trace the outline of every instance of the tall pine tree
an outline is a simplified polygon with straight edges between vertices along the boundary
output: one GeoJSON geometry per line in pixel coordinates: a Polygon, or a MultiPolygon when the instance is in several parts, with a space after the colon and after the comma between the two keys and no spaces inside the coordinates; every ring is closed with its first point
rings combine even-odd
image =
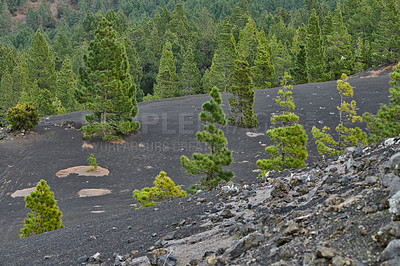
{"type": "Polygon", "coordinates": [[[313,9],[310,17],[307,29],[306,40],[306,52],[307,56],[306,58],[306,62],[308,77],[309,82],[313,82],[324,81],[328,79],[328,77],[326,74],[326,70],[327,70],[325,53],[321,35],[321,32],[319,24],[319,19],[315,9],[313,9]]]}
{"type": "Polygon", "coordinates": [[[77,87],[77,83],[75,75],[73,71],[71,61],[68,55],[64,59],[60,72],[57,73],[56,88],[56,96],[59,101],[61,101],[62,106],[65,108],[66,112],[72,112],[80,109],[74,97],[76,93],[77,87]]]}
{"type": "Polygon", "coordinates": [[[231,26],[227,20],[220,21],[219,30],[219,34],[218,45],[213,58],[211,67],[207,77],[206,78],[206,85],[208,90],[215,86],[221,91],[226,92],[230,90],[230,78],[233,72],[234,68],[234,61],[237,57],[236,47],[236,43],[231,30],[231,26]]]}
{"type": "Polygon", "coordinates": [[[332,20],[333,30],[331,34],[326,36],[326,54],[328,63],[328,67],[330,71],[331,77],[336,80],[340,78],[343,72],[348,75],[352,73],[354,66],[354,59],[351,48],[351,37],[348,33],[347,28],[343,25],[343,21],[340,2],[338,0],[336,9],[332,20]]]}
{"type": "Polygon", "coordinates": [[[154,97],[157,99],[173,97],[178,96],[178,88],[176,68],[172,51],[172,46],[170,42],[167,42],[163,48],[158,74],[156,78],[156,83],[154,86],[154,97]]]}
{"type": "Polygon", "coordinates": [[[36,82],[39,88],[48,90],[51,94],[53,97],[55,93],[55,74],[56,76],[55,67],[55,63],[53,55],[48,44],[41,31],[42,30],[37,30],[31,44],[28,54],[28,61],[29,77],[32,82],[36,82]]]}
{"type": "Polygon", "coordinates": [[[179,77],[179,90],[180,90],[179,94],[182,95],[189,95],[193,94],[200,93],[201,80],[201,76],[199,71],[194,60],[194,56],[192,50],[189,48],[186,52],[184,56],[184,60],[181,71],[180,70],[179,77]]]}
{"type": "Polygon", "coordinates": [[[264,30],[260,30],[262,31],[258,35],[258,41],[256,58],[254,62],[254,66],[252,68],[252,76],[255,88],[258,89],[265,89],[271,87],[271,81],[274,79],[275,69],[272,63],[271,54],[270,48],[267,42],[264,30]]]}
{"type": "Polygon", "coordinates": [[[251,70],[247,61],[243,60],[235,60],[235,69],[232,75],[231,82],[232,83],[231,90],[233,96],[229,98],[229,103],[231,108],[231,112],[235,115],[228,118],[230,122],[237,125],[241,127],[255,127],[258,125],[257,116],[253,113],[254,97],[254,87],[253,82],[251,76],[251,70]]]}
{"type": "Polygon", "coordinates": [[[103,17],[95,33],[96,37],[90,44],[88,50],[88,55],[84,57],[85,68],[80,68],[80,80],[84,88],[83,94],[86,100],[87,108],[94,113],[85,117],[90,124],[81,128],[88,138],[101,134],[104,139],[111,139],[115,133],[127,134],[139,128],[139,123],[133,121],[132,117],[136,116],[138,112],[136,100],[136,88],[132,81],[132,78],[129,72],[130,67],[123,42],[117,39],[117,35],[110,22],[103,17]]]}

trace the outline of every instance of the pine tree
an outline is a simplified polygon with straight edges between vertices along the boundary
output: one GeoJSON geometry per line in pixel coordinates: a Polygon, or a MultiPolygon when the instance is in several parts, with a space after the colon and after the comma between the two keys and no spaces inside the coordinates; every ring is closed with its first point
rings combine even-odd
{"type": "Polygon", "coordinates": [[[27,94],[29,94],[31,83],[29,79],[29,74],[27,62],[26,57],[24,51],[21,51],[15,66],[12,73],[13,88],[12,90],[17,93],[17,97],[16,95],[17,100],[21,102],[25,102],[23,97],[28,98],[27,94]]]}
{"type": "Polygon", "coordinates": [[[192,51],[189,47],[184,56],[184,61],[181,70],[179,74],[179,85],[180,95],[190,95],[202,92],[201,91],[201,76],[199,71],[194,60],[194,56],[192,51]]]}
{"type": "Polygon", "coordinates": [[[135,45],[132,40],[127,37],[123,38],[124,44],[128,58],[129,63],[130,67],[130,73],[133,79],[133,81],[136,86],[137,90],[139,90],[143,74],[143,71],[140,58],[135,47],[135,45]]]}
{"type": "Polygon", "coordinates": [[[63,31],[61,31],[56,35],[54,43],[52,48],[55,55],[55,65],[57,70],[61,70],[62,63],[67,55],[72,56],[73,54],[73,48],[69,39],[68,39],[63,31]]]}
{"type": "Polygon", "coordinates": [[[322,35],[324,43],[325,44],[326,44],[328,36],[332,35],[334,31],[333,28],[333,18],[330,12],[329,12],[327,16],[325,17],[322,29],[322,35]]]}
{"type": "Polygon", "coordinates": [[[364,71],[364,60],[363,49],[364,45],[362,40],[359,36],[357,39],[355,52],[354,53],[354,60],[355,62],[354,69],[356,73],[360,73],[360,72],[364,71]]]}
{"type": "Polygon", "coordinates": [[[380,62],[387,62],[385,63],[398,62],[400,59],[400,6],[398,0],[388,0],[382,1],[383,5],[383,8],[378,25],[378,29],[375,33],[376,37],[373,46],[375,50],[381,58],[380,62]]]}
{"type": "Polygon", "coordinates": [[[308,77],[309,82],[315,82],[324,81],[328,79],[326,72],[326,59],[323,45],[321,35],[321,31],[319,25],[319,19],[314,8],[311,14],[308,25],[307,29],[306,42],[306,51],[307,57],[306,62],[308,77]]]}
{"type": "Polygon", "coordinates": [[[132,120],[138,113],[136,98],[136,88],[132,82],[132,78],[129,72],[130,67],[123,42],[117,39],[115,31],[108,20],[103,18],[96,31],[96,35],[95,40],[90,43],[88,50],[88,55],[84,57],[85,69],[80,68],[80,80],[84,88],[83,93],[87,102],[87,108],[94,113],[85,117],[90,124],[80,129],[85,132],[87,137],[93,137],[100,133],[104,139],[111,139],[115,133],[127,134],[139,128],[139,123],[132,120]]]}
{"type": "Polygon", "coordinates": [[[76,92],[77,88],[77,83],[75,75],[73,71],[71,61],[68,55],[67,55],[62,65],[60,72],[57,73],[56,88],[56,95],[57,99],[61,101],[62,106],[65,108],[66,112],[71,112],[79,110],[78,105],[76,101],[74,96],[76,92]]]}
{"type": "Polygon", "coordinates": [[[200,186],[209,188],[217,186],[220,180],[229,180],[233,177],[233,173],[231,172],[224,171],[221,166],[229,166],[233,162],[232,153],[227,147],[227,140],[222,130],[217,127],[217,124],[225,126],[227,122],[225,118],[225,115],[221,107],[222,99],[218,90],[215,86],[211,91],[211,100],[203,104],[200,119],[202,122],[207,124],[203,126],[204,131],[196,133],[197,141],[206,143],[208,146],[209,153],[202,154],[198,153],[193,153],[193,160],[191,161],[185,156],[181,156],[181,162],[187,173],[190,173],[194,175],[201,174],[206,174],[205,178],[200,180],[200,186]]]}
{"type": "Polygon", "coordinates": [[[258,37],[259,33],[256,27],[256,25],[253,19],[249,17],[248,22],[245,27],[241,30],[240,31],[239,36],[239,40],[237,46],[237,48],[238,54],[242,55],[247,62],[248,62],[250,66],[253,66],[256,58],[258,42],[258,37]]]}
{"type": "Polygon", "coordinates": [[[9,73],[5,73],[2,77],[0,83],[0,126],[5,126],[7,121],[6,114],[9,108],[13,107],[16,103],[13,98],[12,85],[12,81],[11,76],[9,73]]]}
{"type": "Polygon", "coordinates": [[[294,67],[290,69],[290,73],[294,80],[296,84],[304,84],[308,83],[308,78],[306,64],[306,59],[307,57],[305,48],[304,44],[299,44],[299,49],[295,57],[294,67]]]}
{"type": "Polygon", "coordinates": [[[354,146],[361,142],[367,145],[367,136],[359,127],[349,128],[350,123],[362,122],[362,118],[356,114],[356,102],[353,100],[349,103],[344,100],[344,97],[353,97],[353,89],[347,81],[347,76],[343,73],[341,79],[337,81],[337,89],[339,93],[341,101],[340,106],[337,107],[339,114],[339,124],[335,129],[338,135],[338,141],[335,141],[333,137],[327,132],[331,129],[326,126],[321,130],[320,130],[314,126],[312,129],[313,138],[316,139],[317,148],[320,155],[329,155],[327,156],[339,155],[343,152],[343,148],[347,146],[354,146]]]}
{"type": "Polygon", "coordinates": [[[381,106],[376,115],[373,115],[367,112],[363,114],[363,119],[367,124],[369,130],[370,136],[369,141],[373,142],[377,142],[385,138],[394,137],[400,134],[400,71],[400,63],[392,69],[395,71],[391,73],[391,79],[390,84],[393,86],[389,90],[391,97],[388,105],[385,104],[381,106]]]}
{"type": "Polygon", "coordinates": [[[233,10],[232,15],[230,19],[230,23],[232,24],[232,32],[235,39],[238,39],[240,30],[243,29],[248,21],[249,16],[250,18],[250,13],[248,8],[248,4],[247,0],[240,0],[233,10]]]}
{"type": "Polygon", "coordinates": [[[29,76],[31,81],[34,82],[36,81],[39,88],[48,90],[51,94],[51,96],[54,96],[55,90],[55,65],[54,58],[52,54],[49,46],[41,31],[42,30],[37,30],[31,44],[28,54],[28,62],[29,76]]]}
{"type": "Polygon", "coordinates": [[[274,79],[275,69],[272,63],[271,54],[270,48],[267,42],[264,30],[261,30],[258,37],[258,42],[256,58],[254,62],[254,66],[252,68],[252,73],[253,77],[254,85],[256,89],[265,89],[271,87],[271,81],[274,79]]]}
{"type": "Polygon", "coordinates": [[[1,46],[0,44],[0,65],[2,66],[0,69],[0,79],[2,78],[5,73],[11,74],[13,71],[13,69],[16,64],[16,60],[18,57],[17,50],[9,46],[1,46]]]}
{"type": "Polygon", "coordinates": [[[271,57],[275,71],[275,77],[274,82],[272,86],[276,86],[279,84],[279,80],[282,79],[286,70],[291,68],[292,64],[292,59],[289,53],[288,47],[283,43],[279,39],[279,42],[274,34],[273,34],[269,40],[269,44],[271,52],[271,57]]]}
{"type": "Polygon", "coordinates": [[[167,28],[173,33],[177,35],[179,44],[182,50],[189,48],[188,47],[189,43],[191,43],[191,33],[189,27],[189,22],[185,14],[185,9],[181,1],[179,1],[176,6],[173,12],[172,11],[171,19],[168,24],[167,28]]]}
{"type": "Polygon", "coordinates": [[[351,48],[351,36],[348,34],[347,29],[343,24],[340,1],[338,0],[336,9],[332,20],[333,24],[333,32],[329,35],[326,36],[326,55],[328,62],[328,67],[330,70],[331,76],[334,80],[340,78],[342,73],[348,75],[352,73],[354,65],[354,59],[351,48]]]}
{"type": "Polygon", "coordinates": [[[25,197],[26,207],[32,211],[24,221],[24,227],[20,231],[20,236],[21,238],[39,234],[59,229],[64,227],[62,224],[62,213],[57,206],[54,197],[54,193],[50,191],[50,188],[47,184],[45,180],[41,180],[39,184],[36,186],[36,190],[31,192],[28,196],[25,197]]]}
{"type": "Polygon", "coordinates": [[[232,75],[231,82],[231,91],[233,96],[229,98],[229,102],[231,110],[234,116],[229,117],[229,121],[233,124],[235,124],[241,127],[255,127],[258,125],[257,116],[253,113],[254,99],[254,90],[253,82],[251,78],[251,71],[248,63],[244,60],[235,60],[235,69],[232,75]],[[236,113],[238,117],[234,117],[236,113]]]}
{"type": "Polygon", "coordinates": [[[160,63],[159,70],[158,74],[156,78],[156,83],[154,86],[154,95],[157,99],[168,98],[178,96],[178,93],[177,86],[178,88],[176,68],[173,54],[171,50],[172,46],[170,42],[168,42],[164,45],[160,63]]]}
{"type": "Polygon", "coordinates": [[[218,45],[213,58],[212,63],[209,74],[207,80],[208,90],[215,86],[220,89],[220,91],[226,92],[230,90],[230,78],[233,72],[234,68],[234,61],[237,57],[236,48],[236,43],[234,38],[232,34],[231,27],[227,20],[220,21],[219,30],[219,34],[218,45]]]}
{"type": "Polygon", "coordinates": [[[53,104],[53,96],[49,90],[47,89],[43,89],[39,88],[37,82],[33,82],[28,93],[29,97],[26,102],[31,103],[36,109],[41,117],[51,115],[53,115],[57,113],[56,107],[53,104]]]}
{"type": "Polygon", "coordinates": [[[267,134],[275,144],[265,148],[270,158],[257,161],[257,165],[262,172],[259,176],[264,176],[267,172],[272,170],[281,171],[288,168],[301,168],[306,166],[305,160],[307,159],[307,151],[306,146],[308,138],[306,133],[302,125],[298,123],[299,117],[292,112],[295,107],[293,100],[292,92],[293,86],[288,84],[291,77],[285,72],[282,82],[282,89],[279,90],[276,102],[282,109],[278,115],[273,115],[271,118],[271,123],[273,128],[268,130],[267,134]]]}

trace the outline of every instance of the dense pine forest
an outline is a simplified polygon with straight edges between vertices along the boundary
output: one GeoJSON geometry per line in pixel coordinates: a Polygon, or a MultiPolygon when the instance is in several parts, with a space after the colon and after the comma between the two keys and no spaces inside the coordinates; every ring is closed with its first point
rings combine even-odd
{"type": "MultiPolygon", "coordinates": [[[[291,84],[325,81],[339,79],[343,73],[350,75],[381,64],[397,62],[400,58],[400,0],[284,0],[156,0],[54,0],[50,1],[0,0],[0,126],[7,123],[6,111],[20,102],[33,104],[41,116],[57,114],[87,109],[94,111],[92,119],[106,124],[107,119],[123,121],[113,125],[122,133],[137,129],[138,125],[131,120],[137,113],[137,102],[170,97],[207,93],[215,86],[222,92],[232,92],[231,87],[240,77],[233,78],[235,65],[240,64],[250,76],[255,89],[278,87],[286,71],[291,75],[291,84]],[[108,84],[114,84],[111,94],[104,93],[108,84]],[[109,101],[113,96],[119,104],[111,108],[109,101]],[[101,105],[108,106],[106,112],[96,112],[101,105]],[[103,92],[102,101],[98,100],[98,94],[103,92]],[[103,69],[116,69],[111,74],[103,69]]],[[[97,128],[87,128],[87,132],[95,132],[97,128]]]]}

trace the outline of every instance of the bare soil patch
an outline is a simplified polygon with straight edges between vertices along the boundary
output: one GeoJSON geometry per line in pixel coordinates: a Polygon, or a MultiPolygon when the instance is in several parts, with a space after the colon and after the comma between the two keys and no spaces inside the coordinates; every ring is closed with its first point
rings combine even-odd
{"type": "Polygon", "coordinates": [[[72,167],[62,170],[58,171],[56,174],[57,177],[61,178],[69,176],[71,174],[76,174],[79,176],[97,176],[97,177],[101,176],[105,176],[109,175],[109,170],[101,167],[97,167],[96,169],[92,171],[92,167],[90,166],[75,166],[77,167],[72,167]]]}
{"type": "Polygon", "coordinates": [[[32,188],[21,189],[23,190],[18,190],[16,191],[12,194],[11,195],[12,198],[21,197],[25,197],[30,194],[30,193],[36,189],[36,187],[30,187],[32,188]]]}
{"type": "Polygon", "coordinates": [[[85,148],[94,149],[94,146],[92,144],[84,143],[83,142],[82,148],[85,148]]]}
{"type": "MultiPolygon", "coordinates": [[[[110,191],[112,190],[104,189],[83,189],[78,192],[79,197],[93,197],[105,195],[113,193],[110,191]]],[[[98,211],[93,211],[96,212],[100,212],[98,211]]]]}
{"type": "Polygon", "coordinates": [[[377,77],[381,75],[382,75],[383,72],[390,70],[395,66],[396,66],[396,63],[389,65],[376,70],[371,70],[369,73],[369,75],[361,77],[359,78],[370,78],[377,77]]]}

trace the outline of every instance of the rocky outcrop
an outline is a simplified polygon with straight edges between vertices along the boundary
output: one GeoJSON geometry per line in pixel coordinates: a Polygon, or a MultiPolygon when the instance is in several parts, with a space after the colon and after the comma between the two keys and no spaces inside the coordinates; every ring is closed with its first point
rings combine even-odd
{"type": "Polygon", "coordinates": [[[393,138],[373,147],[347,149],[345,154],[335,160],[320,162],[313,167],[294,171],[272,172],[250,184],[223,183],[219,185],[217,198],[211,201],[197,195],[186,200],[194,203],[207,205],[207,211],[199,219],[204,231],[188,236],[181,233],[198,222],[182,221],[170,227],[177,229],[160,237],[153,246],[149,247],[147,256],[139,256],[132,254],[124,256],[116,255],[115,265],[284,265],[400,265],[400,181],[399,175],[400,154],[399,139],[393,138]]]}

